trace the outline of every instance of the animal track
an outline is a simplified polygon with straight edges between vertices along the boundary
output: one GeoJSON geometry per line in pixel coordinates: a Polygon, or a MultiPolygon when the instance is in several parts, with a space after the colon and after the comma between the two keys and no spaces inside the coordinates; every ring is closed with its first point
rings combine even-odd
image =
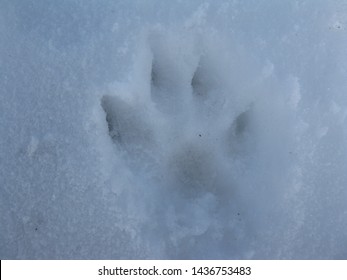
{"type": "Polygon", "coordinates": [[[179,228],[187,235],[201,236],[214,225],[204,225],[202,232],[195,233],[187,228],[202,226],[196,221],[191,220],[192,216],[196,215],[197,207],[203,207],[206,215],[226,211],[218,208],[218,201],[233,199],[234,203],[229,208],[238,211],[235,197],[237,193],[230,170],[230,166],[225,162],[232,161],[234,155],[240,157],[244,151],[242,142],[245,141],[251,120],[251,110],[249,106],[238,112],[233,111],[233,99],[228,97],[234,93],[232,88],[228,88],[227,75],[221,75],[222,71],[215,71],[216,65],[211,66],[208,51],[200,52],[190,43],[188,48],[182,40],[167,39],[163,36],[152,41],[151,53],[145,54],[153,57],[142,77],[148,79],[143,94],[149,96],[149,100],[145,99],[132,102],[125,101],[117,95],[103,95],[101,105],[106,114],[106,118],[109,134],[119,153],[135,174],[147,172],[146,180],[151,180],[151,185],[155,184],[163,186],[162,193],[168,192],[169,196],[163,194],[165,207],[176,212],[176,218],[166,217],[168,230],[175,231],[179,228]],[[185,213],[176,206],[193,201],[201,201],[185,213]]]}
{"type": "Polygon", "coordinates": [[[190,189],[182,193],[198,194],[205,192],[214,192],[218,187],[213,180],[218,173],[216,161],[227,154],[239,153],[248,127],[250,115],[249,110],[245,110],[237,115],[230,114],[230,120],[229,125],[219,125],[219,118],[221,114],[227,114],[231,111],[222,107],[222,97],[231,90],[225,87],[225,83],[214,69],[209,69],[209,59],[206,54],[198,55],[190,50],[185,53],[182,46],[178,45],[179,52],[172,51],[169,47],[170,40],[161,39],[161,41],[156,40],[151,49],[153,58],[150,64],[150,76],[147,81],[152,103],[131,105],[116,95],[104,95],[101,101],[102,108],[106,113],[106,120],[110,136],[115,144],[128,160],[138,166],[147,165],[143,162],[155,157],[162,167],[164,164],[171,173],[167,178],[180,185],[179,189],[190,189]],[[158,116],[162,119],[164,131],[157,133],[159,126],[152,123],[158,116]],[[189,56],[194,57],[188,61],[184,59],[189,56]]]}

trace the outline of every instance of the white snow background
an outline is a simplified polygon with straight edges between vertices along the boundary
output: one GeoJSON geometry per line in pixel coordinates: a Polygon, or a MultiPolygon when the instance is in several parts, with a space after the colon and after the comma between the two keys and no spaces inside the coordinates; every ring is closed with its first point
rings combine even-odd
{"type": "Polygon", "coordinates": [[[213,0],[209,1],[149,0],[0,0],[0,259],[347,259],[347,2],[343,0],[213,0]]]}

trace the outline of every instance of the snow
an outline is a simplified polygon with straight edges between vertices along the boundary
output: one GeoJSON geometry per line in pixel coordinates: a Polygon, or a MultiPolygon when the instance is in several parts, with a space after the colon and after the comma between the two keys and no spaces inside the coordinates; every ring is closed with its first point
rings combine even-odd
{"type": "Polygon", "coordinates": [[[347,241],[347,101],[346,2],[321,0],[275,1],[257,0],[179,1],[136,0],[130,1],[93,0],[37,1],[1,0],[0,8],[0,259],[347,259],[347,241]]]}

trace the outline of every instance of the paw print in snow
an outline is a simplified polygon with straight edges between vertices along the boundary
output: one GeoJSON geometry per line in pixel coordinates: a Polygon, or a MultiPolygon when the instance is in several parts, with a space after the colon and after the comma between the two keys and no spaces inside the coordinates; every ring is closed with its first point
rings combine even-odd
{"type": "MultiPolygon", "coordinates": [[[[238,91],[238,77],[243,74],[241,69],[233,69],[233,62],[237,62],[237,58],[219,47],[215,47],[215,40],[206,40],[202,43],[192,37],[180,35],[157,35],[150,36],[148,51],[142,51],[138,58],[138,81],[134,81],[135,87],[127,94],[104,95],[100,103],[105,112],[110,137],[115,145],[118,153],[136,176],[141,176],[153,189],[146,188],[145,192],[156,193],[152,197],[158,197],[157,191],[161,193],[161,202],[151,201],[164,211],[155,211],[161,213],[173,240],[177,242],[189,242],[190,238],[218,231],[212,223],[214,215],[223,215],[227,212],[233,211],[238,212],[237,189],[234,183],[232,166],[231,162],[247,153],[248,134],[251,122],[251,106],[252,100],[250,92],[245,88],[242,96],[238,91]],[[226,209],[219,205],[228,205],[226,209]]],[[[180,253],[183,258],[190,254],[180,253]]],[[[233,226],[227,223],[226,227],[233,226]]]]}
{"type": "Polygon", "coordinates": [[[216,49],[210,54],[190,38],[187,43],[180,37],[158,36],[150,39],[151,45],[150,50],[146,55],[152,58],[147,68],[143,73],[144,79],[148,81],[143,94],[149,98],[128,102],[116,95],[107,95],[103,96],[101,103],[105,112],[110,136],[131,167],[138,172],[142,169],[165,172],[164,177],[184,193],[192,196],[207,192],[214,192],[224,184],[218,181],[218,177],[224,177],[219,172],[228,172],[227,167],[223,163],[228,156],[236,155],[242,151],[240,142],[246,132],[249,121],[249,110],[250,102],[237,99],[228,79],[229,66],[218,53],[216,49]]]}

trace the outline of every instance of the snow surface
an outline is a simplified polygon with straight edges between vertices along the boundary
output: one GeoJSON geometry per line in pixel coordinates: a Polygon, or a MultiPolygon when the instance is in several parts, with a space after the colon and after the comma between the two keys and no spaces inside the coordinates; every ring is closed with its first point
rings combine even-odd
{"type": "Polygon", "coordinates": [[[197,1],[113,0],[0,0],[0,259],[319,259],[347,259],[347,1],[340,0],[229,0],[197,1]]]}

